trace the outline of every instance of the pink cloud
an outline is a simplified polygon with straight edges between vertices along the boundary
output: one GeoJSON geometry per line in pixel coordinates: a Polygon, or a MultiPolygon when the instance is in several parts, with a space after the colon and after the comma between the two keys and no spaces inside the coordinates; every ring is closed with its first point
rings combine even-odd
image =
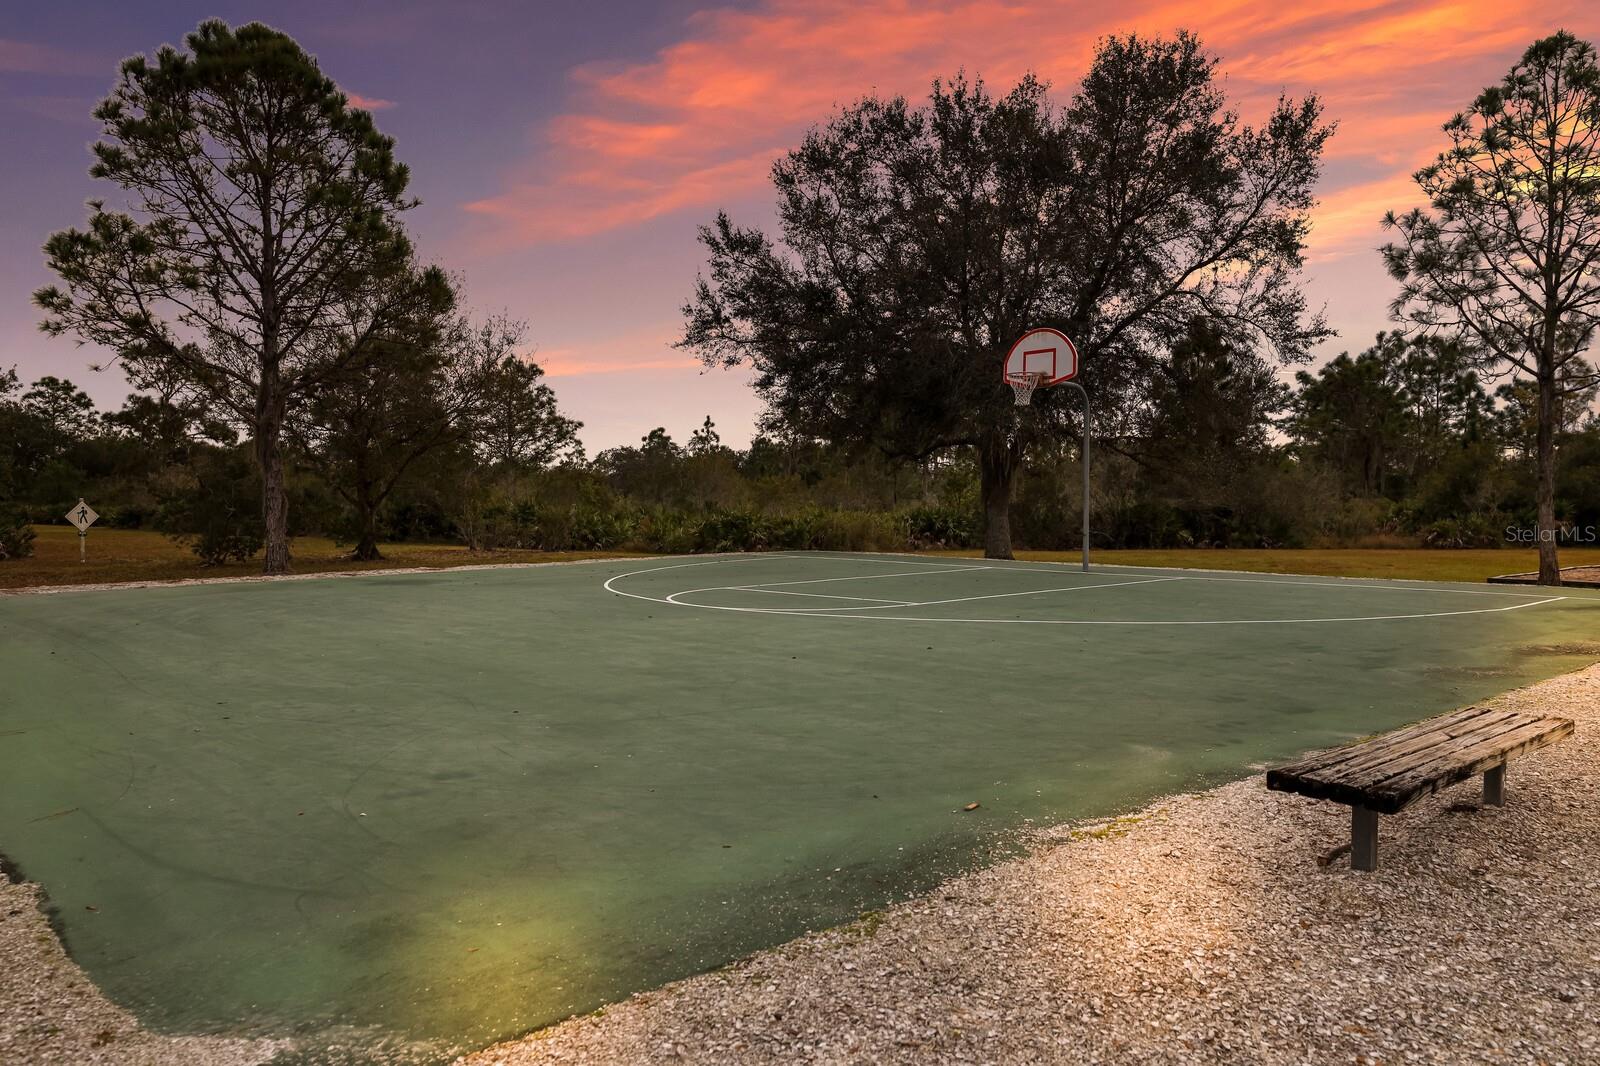
{"type": "Polygon", "coordinates": [[[357,108],[369,111],[377,111],[389,109],[396,106],[396,102],[381,98],[365,96],[357,93],[347,93],[350,105],[357,108]]]}
{"type": "Polygon", "coordinates": [[[574,350],[570,356],[548,363],[541,361],[549,378],[575,377],[588,375],[662,369],[699,371],[701,367],[699,361],[689,356],[667,357],[648,359],[610,360],[601,355],[588,357],[574,350]]]}
{"type": "Polygon", "coordinates": [[[518,185],[500,196],[466,205],[469,212],[494,218],[509,225],[499,230],[508,242],[533,243],[583,237],[651,219],[677,209],[717,202],[727,196],[755,190],[765,184],[771,162],[780,151],[776,147],[708,166],[677,168],[670,181],[659,181],[612,166],[599,165],[571,171],[559,189],[538,181],[518,185]],[[552,210],[550,199],[556,192],[561,195],[559,210],[552,210]]]}
{"type": "Polygon", "coordinates": [[[570,346],[541,347],[526,354],[523,358],[539,364],[552,379],[645,370],[700,370],[702,364],[691,354],[675,352],[671,347],[678,335],[675,323],[635,329],[612,335],[587,338],[580,345],[570,346]]]}
{"type": "MultiPolygon", "coordinates": [[[[704,213],[761,191],[773,159],[839,106],[869,92],[923,94],[931,78],[965,68],[1004,88],[1030,68],[1052,82],[1064,100],[1090,59],[1096,38],[1111,32],[1169,33],[1184,25],[1199,30],[1208,46],[1221,54],[1228,88],[1250,116],[1259,115],[1280,91],[1321,93],[1341,127],[1329,155],[1402,177],[1419,163],[1418,146],[1437,147],[1439,124],[1510,63],[1523,45],[1557,25],[1593,33],[1600,20],[1582,0],[1533,3],[1528,0],[1350,0],[1334,9],[1253,0],[1141,0],[1096,12],[1076,0],[1034,3],[912,2],[861,5],[853,0],[771,0],[750,10],[708,9],[689,18],[684,37],[643,63],[584,66],[575,71],[569,108],[540,131],[532,157],[505,176],[500,193],[465,205],[470,213],[494,224],[483,233],[499,247],[576,239],[692,208],[704,213]]],[[[1341,201],[1349,215],[1330,228],[1348,231],[1372,202],[1341,201]]],[[[1380,207],[1369,222],[1376,235],[1380,207]]]]}
{"type": "Polygon", "coordinates": [[[51,75],[73,75],[78,76],[101,75],[109,80],[116,72],[116,61],[83,53],[29,42],[0,38],[0,72],[51,75]]]}

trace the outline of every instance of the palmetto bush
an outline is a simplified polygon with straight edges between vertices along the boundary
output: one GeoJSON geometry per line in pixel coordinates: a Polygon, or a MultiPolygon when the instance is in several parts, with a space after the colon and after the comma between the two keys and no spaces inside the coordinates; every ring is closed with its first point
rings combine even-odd
{"type": "Polygon", "coordinates": [[[21,508],[2,508],[0,512],[0,561],[24,558],[32,555],[35,534],[29,523],[27,514],[21,508]]]}

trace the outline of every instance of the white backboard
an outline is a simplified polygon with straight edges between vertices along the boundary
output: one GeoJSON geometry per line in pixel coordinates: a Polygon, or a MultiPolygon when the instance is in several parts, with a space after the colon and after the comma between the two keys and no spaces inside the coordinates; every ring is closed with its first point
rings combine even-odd
{"type": "Polygon", "coordinates": [[[1029,331],[1016,341],[1008,353],[1003,372],[1007,381],[1024,374],[1041,373],[1047,375],[1041,385],[1051,385],[1074,378],[1078,372],[1078,353],[1072,342],[1060,331],[1050,328],[1040,328],[1029,331]]]}

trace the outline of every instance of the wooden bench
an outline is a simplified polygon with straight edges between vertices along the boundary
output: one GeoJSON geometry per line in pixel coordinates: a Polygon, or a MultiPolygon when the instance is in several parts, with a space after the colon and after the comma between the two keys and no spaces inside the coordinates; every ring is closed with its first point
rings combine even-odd
{"type": "Polygon", "coordinates": [[[1485,805],[1503,806],[1506,764],[1510,759],[1567,738],[1576,731],[1573,720],[1512,711],[1472,707],[1441,716],[1372,739],[1313,755],[1300,762],[1267,770],[1267,788],[1346,804],[1352,807],[1351,868],[1369,871],[1377,868],[1378,816],[1396,813],[1425,796],[1481,773],[1483,777],[1483,801],[1485,805]]]}

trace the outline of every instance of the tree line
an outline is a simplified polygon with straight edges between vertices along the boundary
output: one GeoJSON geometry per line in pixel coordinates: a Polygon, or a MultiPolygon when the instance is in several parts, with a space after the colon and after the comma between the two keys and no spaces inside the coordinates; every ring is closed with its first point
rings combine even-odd
{"type": "Polygon", "coordinates": [[[1076,341],[1095,412],[1094,537],[1099,545],[1286,544],[1388,537],[1454,544],[1503,542],[1511,528],[1534,529],[1544,581],[1559,581],[1555,547],[1592,513],[1595,372],[1586,359],[1600,300],[1600,83],[1592,47],[1563,32],[1533,44],[1504,79],[1443,126],[1447,148],[1415,177],[1423,206],[1387,217],[1396,327],[1366,350],[1284,378],[1332,333],[1300,289],[1323,146],[1336,131],[1319,98],[1281,99],[1255,127],[1229,107],[1214,58],[1194,35],[1107,37],[1065,104],[1031,74],[1000,97],[966,74],[935,82],[925,103],[869,96],[841,110],[773,164],[778,226],[773,235],[720,214],[700,232],[708,261],[685,306],[682,345],[710,366],[751,366],[766,410],[750,449],[724,448],[708,420],[680,446],[664,429],[587,460],[514,321],[472,319],[461,281],[420,260],[403,227],[409,173],[387,139],[288,36],[266,27],[207,21],[178,48],[124,61],[114,91],[94,112],[103,129],[92,173],[123,191],[121,210],[93,201],[87,224],[50,237],[45,256],[61,282],[36,293],[46,329],[109,349],[137,391],[120,411],[100,414],[66,381],[0,379],[0,491],[13,533],[93,485],[123,525],[150,523],[192,540],[207,559],[263,556],[267,573],[284,572],[295,532],[337,532],[369,559],[384,539],[445,536],[475,547],[886,547],[980,543],[990,557],[1072,541],[1078,409],[1056,390],[1042,390],[1018,409],[1000,377],[1005,350],[1028,327],[1054,325],[1076,341]]]}
{"type": "MultiPolygon", "coordinates": [[[[370,381],[298,417],[285,454],[291,535],[331,535],[367,559],[386,541],[457,542],[479,549],[703,551],[765,549],[893,550],[983,547],[982,472],[970,449],[913,461],[793,434],[763,433],[744,449],[725,446],[710,418],[677,437],[658,426],[637,443],[586,456],[535,363],[496,356],[517,331],[500,322],[471,335],[468,358],[496,369],[477,403],[455,408],[456,391],[402,381],[370,381]]],[[[1486,383],[1456,342],[1383,333],[1366,349],[1285,381],[1261,355],[1235,348],[1197,321],[1134,404],[1099,434],[1091,512],[1095,548],[1374,546],[1528,547],[1536,519],[1537,395],[1526,380],[1486,383]]],[[[238,432],[200,407],[158,395],[134,394],[116,411],[101,412],[71,383],[47,376],[27,387],[0,374],[0,499],[0,547],[27,535],[27,522],[58,521],[79,495],[89,495],[110,527],[165,530],[212,563],[251,558],[264,544],[258,467],[238,432]]],[[[1075,450],[1070,443],[1041,448],[1017,480],[1010,516],[1016,543],[1034,549],[1076,549],[1080,483],[1075,450]]],[[[1556,503],[1566,543],[1590,543],[1600,525],[1600,425],[1590,411],[1591,392],[1567,403],[1557,435],[1556,503]]]]}

